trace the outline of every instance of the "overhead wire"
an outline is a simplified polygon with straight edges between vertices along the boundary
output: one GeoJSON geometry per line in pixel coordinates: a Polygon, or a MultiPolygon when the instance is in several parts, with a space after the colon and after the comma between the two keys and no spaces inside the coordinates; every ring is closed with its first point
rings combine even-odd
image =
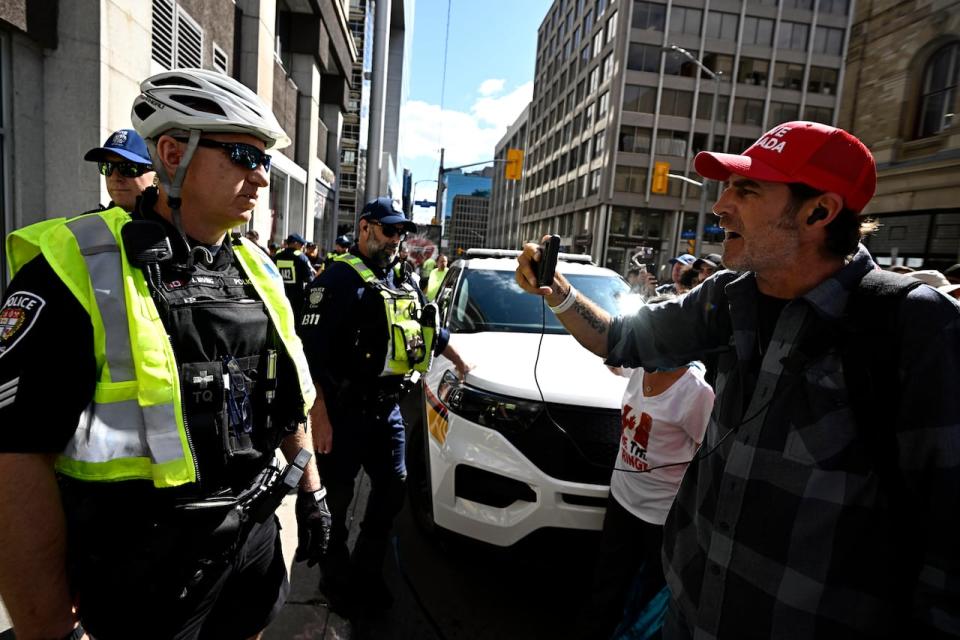
{"type": "Polygon", "coordinates": [[[440,116],[438,126],[438,133],[437,137],[438,143],[438,149],[442,144],[442,134],[443,122],[442,117],[445,104],[445,88],[447,67],[450,23],[450,19],[452,8],[452,0],[448,0],[448,5],[445,28],[444,47],[442,64],[441,85],[440,108],[440,116]]]}

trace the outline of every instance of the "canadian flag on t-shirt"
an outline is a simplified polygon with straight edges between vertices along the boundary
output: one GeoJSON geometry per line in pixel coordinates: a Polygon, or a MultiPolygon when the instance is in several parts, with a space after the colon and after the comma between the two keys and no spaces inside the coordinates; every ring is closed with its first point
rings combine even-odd
{"type": "Polygon", "coordinates": [[[640,469],[646,468],[646,452],[653,421],[649,414],[642,412],[637,416],[631,405],[625,404],[623,408],[622,419],[621,455],[625,463],[635,468],[640,469]]]}

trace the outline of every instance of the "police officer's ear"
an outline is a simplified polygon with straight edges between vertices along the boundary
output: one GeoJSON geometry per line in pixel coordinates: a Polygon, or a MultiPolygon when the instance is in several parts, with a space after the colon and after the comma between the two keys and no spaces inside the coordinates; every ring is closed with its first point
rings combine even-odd
{"type": "Polygon", "coordinates": [[[157,153],[161,162],[166,169],[169,175],[173,175],[182,161],[184,152],[187,145],[168,135],[161,135],[156,141],[157,153]]]}

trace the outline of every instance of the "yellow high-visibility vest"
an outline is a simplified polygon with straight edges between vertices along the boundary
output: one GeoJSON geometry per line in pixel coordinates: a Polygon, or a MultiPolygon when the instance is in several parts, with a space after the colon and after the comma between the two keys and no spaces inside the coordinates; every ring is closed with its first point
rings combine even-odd
{"type": "MultiPolygon", "coordinates": [[[[57,460],[57,470],[67,476],[88,481],[152,480],[156,487],[173,487],[196,481],[196,467],[183,414],[178,368],[173,350],[142,271],[127,261],[120,230],[132,218],[120,207],[67,219],[50,219],[12,232],[6,240],[11,276],[40,253],[88,313],[93,327],[94,352],[98,374],[94,395],[66,449],[57,460]]],[[[270,259],[246,238],[234,250],[242,269],[260,296],[295,367],[306,414],[316,394],[281,279],[270,259]]]]}
{"type": "Polygon", "coordinates": [[[392,289],[383,284],[358,256],[347,253],[336,258],[336,262],[344,262],[354,269],[368,286],[378,291],[384,304],[387,332],[387,350],[380,376],[403,375],[414,370],[425,374],[432,362],[435,327],[422,325],[420,321],[422,310],[419,294],[407,283],[396,289],[392,289]]]}

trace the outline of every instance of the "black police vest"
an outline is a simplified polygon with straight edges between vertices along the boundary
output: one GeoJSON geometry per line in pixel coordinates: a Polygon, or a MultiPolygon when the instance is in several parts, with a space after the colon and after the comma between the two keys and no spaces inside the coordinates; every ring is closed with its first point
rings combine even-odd
{"type": "Polygon", "coordinates": [[[264,304],[237,264],[231,247],[225,244],[216,257],[213,268],[197,266],[191,274],[166,266],[161,271],[161,282],[153,281],[154,297],[170,339],[178,365],[186,427],[198,465],[201,493],[229,488],[237,491],[246,488],[273,455],[282,434],[268,428],[268,409],[264,391],[267,386],[268,350],[276,349],[274,358],[285,361],[289,359],[278,340],[266,341],[275,334],[264,304]]]}

